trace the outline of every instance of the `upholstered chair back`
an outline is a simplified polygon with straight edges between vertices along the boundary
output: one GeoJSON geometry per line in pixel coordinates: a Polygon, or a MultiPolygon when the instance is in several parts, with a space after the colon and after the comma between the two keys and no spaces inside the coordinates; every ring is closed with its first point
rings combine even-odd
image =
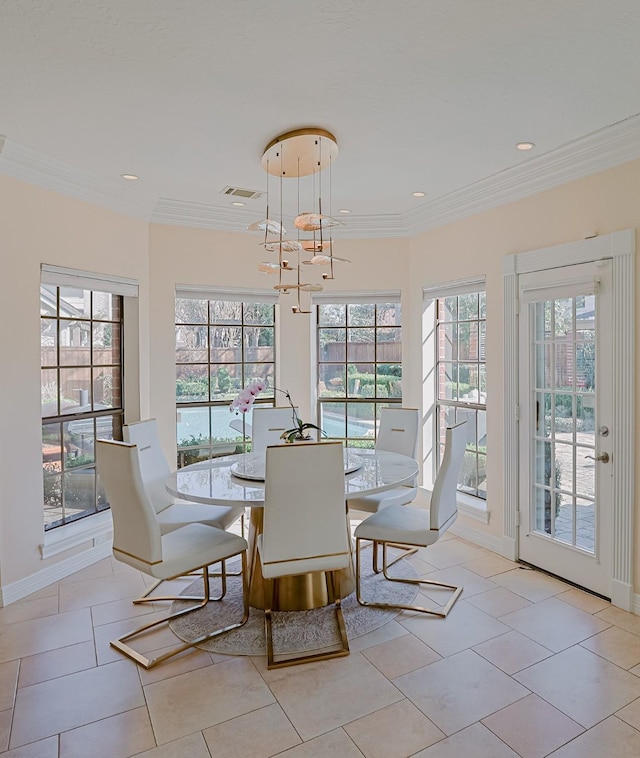
{"type": "Polygon", "coordinates": [[[380,410],[380,421],[375,445],[376,449],[400,454],[415,458],[417,447],[419,419],[419,413],[417,409],[399,408],[393,408],[385,407],[380,410]]]}
{"type": "Polygon", "coordinates": [[[465,421],[446,429],[444,454],[434,485],[430,503],[430,529],[441,531],[449,527],[457,515],[457,485],[466,447],[467,433],[465,421]]]}
{"type": "Polygon", "coordinates": [[[97,471],[111,508],[114,529],[113,546],[114,555],[121,561],[139,568],[141,564],[154,564],[162,560],[162,545],[160,529],[155,511],[146,493],[142,478],[138,447],[134,444],[110,440],[96,440],[96,455],[97,471]]]}
{"type": "Polygon", "coordinates": [[[295,424],[291,407],[274,408],[270,407],[258,407],[254,405],[252,415],[252,452],[257,453],[264,452],[269,445],[285,444],[281,437],[284,431],[293,428],[295,424]]]}
{"type": "Polygon", "coordinates": [[[317,571],[328,571],[348,566],[350,558],[349,537],[346,522],[344,462],[342,442],[308,443],[268,447],[266,453],[266,469],[263,542],[261,555],[264,576],[269,577],[317,571]]]}
{"type": "Polygon", "coordinates": [[[122,426],[124,440],[137,445],[139,453],[141,475],[155,511],[159,513],[173,503],[174,499],[168,493],[165,486],[166,479],[172,471],[164,455],[159,439],[156,419],[149,419],[122,426]]]}

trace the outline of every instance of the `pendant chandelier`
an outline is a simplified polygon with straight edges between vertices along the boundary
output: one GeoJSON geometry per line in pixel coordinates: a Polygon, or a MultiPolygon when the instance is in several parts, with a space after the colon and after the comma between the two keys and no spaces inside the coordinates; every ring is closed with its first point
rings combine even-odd
{"type": "Polygon", "coordinates": [[[344,223],[331,217],[331,183],[332,165],[339,151],[335,136],[323,129],[312,127],[290,131],[278,136],[267,145],[262,156],[262,165],[267,173],[267,205],[265,218],[250,225],[248,230],[264,232],[261,245],[266,252],[272,254],[271,259],[260,262],[258,268],[262,273],[278,275],[278,283],[273,287],[283,295],[297,293],[297,303],[291,307],[294,313],[311,313],[310,308],[306,309],[302,305],[301,292],[317,292],[323,289],[322,284],[306,280],[310,278],[307,274],[317,267],[327,267],[328,271],[322,274],[322,280],[334,280],[334,262],[349,262],[333,255],[332,229],[344,223]],[[288,235],[283,223],[285,183],[296,190],[297,203],[294,221],[295,235],[288,235]],[[270,204],[269,176],[279,177],[279,213],[273,214],[270,204]],[[322,174],[328,168],[328,183],[325,178],[325,192],[328,184],[328,214],[323,213],[323,191],[322,174]],[[313,209],[301,211],[301,191],[304,195],[307,206],[313,209]],[[295,255],[295,263],[290,262],[295,255]]]}

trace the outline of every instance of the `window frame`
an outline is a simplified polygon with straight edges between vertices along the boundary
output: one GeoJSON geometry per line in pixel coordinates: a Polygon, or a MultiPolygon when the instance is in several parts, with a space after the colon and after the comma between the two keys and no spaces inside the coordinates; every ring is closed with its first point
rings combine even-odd
{"type": "Polygon", "coordinates": [[[345,436],[328,435],[329,439],[342,440],[346,446],[373,447],[377,437],[379,412],[382,407],[402,406],[402,344],[403,340],[402,307],[400,292],[386,293],[381,297],[379,292],[370,296],[362,293],[338,295],[314,298],[315,325],[316,341],[315,373],[316,409],[318,425],[322,426],[323,414],[323,405],[338,404],[345,406],[345,436]],[[401,395],[396,397],[386,397],[378,396],[377,368],[379,364],[388,364],[389,360],[378,360],[379,350],[378,329],[395,328],[400,330],[400,358],[397,362],[401,367],[400,383],[401,395]],[[364,363],[373,365],[376,378],[373,397],[359,397],[348,394],[348,366],[356,363],[364,363]],[[374,333],[374,351],[372,360],[350,361],[347,350],[349,330],[353,328],[373,329],[374,333]],[[349,405],[366,405],[373,405],[374,413],[373,436],[348,436],[349,426],[347,411],[349,405]],[[345,393],[343,397],[322,397],[320,391],[321,373],[322,366],[344,365],[345,393]],[[344,360],[336,361],[321,361],[321,331],[325,329],[343,330],[345,334],[344,360]],[[337,326],[330,326],[321,323],[320,308],[327,305],[345,305],[345,317],[344,324],[337,326]],[[369,305],[374,307],[374,316],[372,325],[352,325],[349,320],[349,308],[358,305],[369,305]],[[400,313],[400,323],[391,326],[378,323],[378,306],[395,305],[400,313]]]}
{"type": "MultiPolygon", "coordinates": [[[[116,278],[100,279],[99,275],[94,275],[43,265],[40,285],[41,301],[43,287],[55,288],[55,315],[40,313],[40,324],[55,323],[55,364],[43,363],[43,346],[41,340],[41,389],[43,371],[56,370],[56,413],[52,415],[41,415],[42,443],[44,530],[46,536],[61,528],[67,534],[71,525],[90,517],[95,517],[109,509],[108,501],[99,483],[94,452],[92,461],[68,468],[64,450],[66,433],[65,426],[72,423],[92,424],[92,440],[104,435],[122,440],[122,426],[124,422],[125,404],[125,293],[137,296],[137,285],[133,285],[130,280],[122,280],[122,287],[116,278]],[[94,370],[102,368],[119,369],[120,404],[107,409],[84,411],[80,413],[64,413],[60,407],[61,369],[88,368],[92,387],[94,383],[94,370]],[[61,310],[61,289],[70,288],[90,293],[90,308],[88,316],[78,316],[73,319],[88,324],[90,337],[89,342],[89,364],[74,365],[62,363],[60,338],[63,322],[71,320],[61,310]],[[93,507],[69,517],[65,516],[65,473],[70,472],[92,472],[93,496],[93,507]],[[94,328],[95,324],[117,324],[119,332],[118,361],[114,363],[94,364],[94,328]],[[61,518],[50,521],[46,520],[46,495],[48,480],[59,473],[61,518]],[[106,294],[117,299],[117,318],[96,319],[94,312],[94,293],[106,294]],[[58,426],[59,460],[45,461],[44,442],[45,428],[58,426]],[[112,419],[110,432],[98,432],[99,419],[112,419]],[[60,465],[56,474],[45,469],[47,463],[60,465]]],[[[95,402],[91,392],[91,406],[95,402]]],[[[73,531],[87,531],[84,527],[73,531]]]]}
{"type": "MultiPolygon", "coordinates": [[[[467,279],[423,288],[423,343],[433,342],[423,353],[423,379],[430,387],[425,387],[425,413],[431,416],[425,441],[426,457],[431,464],[425,467],[425,471],[431,471],[431,481],[435,482],[444,443],[444,426],[441,430],[440,416],[443,408],[451,409],[456,418],[460,412],[474,414],[476,426],[474,437],[477,443],[470,443],[475,447],[475,451],[471,451],[475,458],[476,482],[478,478],[479,453],[477,444],[478,438],[478,412],[485,413],[485,424],[484,437],[486,437],[487,404],[468,400],[439,398],[439,368],[443,361],[439,354],[439,327],[441,323],[459,324],[459,313],[456,309],[456,320],[439,322],[438,315],[439,301],[445,298],[463,296],[469,294],[483,294],[485,306],[484,316],[481,316],[480,300],[477,319],[464,319],[462,323],[478,323],[478,354],[476,359],[465,361],[456,360],[447,362],[457,365],[461,363],[475,363],[478,367],[485,365],[484,375],[486,384],[486,281],[484,277],[475,277],[467,279]],[[484,323],[484,346],[481,348],[480,331],[480,323],[484,323]],[[434,377],[430,383],[425,381],[430,374],[434,377]]],[[[459,506],[468,507],[468,513],[483,511],[487,512],[488,491],[484,490],[485,496],[480,495],[478,485],[473,493],[469,488],[462,488],[458,484],[457,493],[459,506]]],[[[488,459],[488,452],[485,444],[484,459],[485,473],[488,459]]]]}
{"type": "MultiPolygon", "coordinates": [[[[263,365],[271,365],[274,379],[272,390],[274,386],[277,367],[277,327],[278,313],[277,302],[270,293],[247,293],[196,288],[176,288],[175,303],[180,300],[206,301],[207,313],[206,322],[194,323],[182,321],[178,322],[174,307],[174,321],[176,329],[180,326],[206,327],[207,331],[207,362],[177,362],[177,335],[174,344],[174,362],[177,382],[177,371],[179,366],[207,366],[209,399],[178,402],[178,397],[176,392],[176,451],[178,468],[203,460],[208,460],[233,453],[246,452],[250,449],[251,433],[247,428],[245,415],[240,414],[242,421],[241,439],[234,440],[225,445],[212,442],[211,410],[209,410],[209,439],[198,444],[181,445],[178,436],[178,425],[181,421],[181,413],[184,409],[201,408],[229,408],[231,400],[211,400],[211,368],[216,365],[227,366],[229,362],[222,363],[212,361],[210,331],[213,326],[234,326],[240,329],[239,347],[241,352],[241,360],[230,362],[240,367],[241,375],[241,386],[245,387],[248,380],[246,373],[248,366],[263,365]],[[271,324],[261,325],[272,330],[273,361],[245,361],[245,329],[259,328],[261,324],[245,323],[245,306],[252,304],[268,305],[272,307],[273,318],[271,324]],[[240,306],[240,322],[231,324],[212,321],[211,302],[238,302],[240,306]],[[216,452],[216,444],[221,445],[216,452]],[[206,457],[201,454],[206,449],[206,457]]],[[[254,404],[267,407],[274,407],[276,403],[275,390],[271,396],[256,397],[254,404]]]]}

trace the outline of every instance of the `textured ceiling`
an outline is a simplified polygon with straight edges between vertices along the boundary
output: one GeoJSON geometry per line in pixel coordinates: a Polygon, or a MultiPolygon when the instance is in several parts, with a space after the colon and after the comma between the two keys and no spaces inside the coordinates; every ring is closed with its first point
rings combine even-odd
{"type": "Polygon", "coordinates": [[[90,175],[119,182],[122,172],[140,175],[134,192],[202,206],[213,221],[236,212],[241,220],[261,214],[263,201],[251,201],[237,212],[220,192],[226,184],[264,191],[267,177],[259,162],[264,147],[276,134],[299,126],[318,125],[335,133],[341,149],[333,170],[332,206],[350,208],[358,218],[403,214],[547,153],[640,112],[640,2],[636,0],[337,0],[234,0],[228,3],[207,0],[0,0],[0,133],[38,155],[61,161],[90,175]],[[536,142],[535,152],[519,153],[514,143],[524,140],[536,142]],[[414,189],[428,193],[424,200],[411,197],[414,189]]]}

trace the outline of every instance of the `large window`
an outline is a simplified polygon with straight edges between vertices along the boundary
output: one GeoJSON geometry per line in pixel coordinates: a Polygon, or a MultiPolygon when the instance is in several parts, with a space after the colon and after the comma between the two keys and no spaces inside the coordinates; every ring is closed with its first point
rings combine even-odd
{"type": "Polygon", "coordinates": [[[449,294],[435,298],[435,343],[436,349],[434,378],[435,382],[437,461],[441,458],[444,445],[444,435],[446,427],[461,421],[467,421],[467,447],[458,486],[459,491],[486,500],[486,370],[485,347],[486,325],[486,300],[484,291],[449,294]]]}
{"type": "Polygon", "coordinates": [[[317,305],[317,371],[318,423],[328,437],[345,440],[350,446],[372,447],[375,441],[377,424],[381,407],[402,403],[402,342],[401,307],[399,302],[328,302],[317,305]]]}
{"type": "Polygon", "coordinates": [[[51,284],[45,281],[41,286],[41,377],[42,445],[44,488],[44,522],[46,530],[63,525],[108,508],[104,493],[96,481],[95,460],[95,438],[122,439],[123,401],[123,296],[109,292],[51,284]]]}
{"type": "Polygon", "coordinates": [[[260,378],[267,381],[269,387],[255,400],[257,404],[274,405],[275,341],[275,305],[271,302],[181,297],[178,292],[175,309],[176,349],[176,387],[178,462],[180,466],[218,456],[246,450],[249,440],[250,413],[238,417],[229,413],[229,404],[250,381],[260,378]]]}

